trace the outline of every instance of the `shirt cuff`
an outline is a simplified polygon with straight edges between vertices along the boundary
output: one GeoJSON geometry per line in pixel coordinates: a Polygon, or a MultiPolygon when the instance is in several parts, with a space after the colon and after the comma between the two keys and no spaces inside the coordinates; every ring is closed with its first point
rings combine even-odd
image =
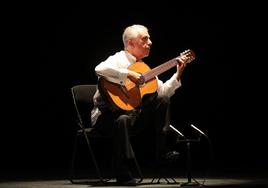
{"type": "Polygon", "coordinates": [[[118,74],[118,78],[120,85],[125,85],[125,82],[127,78],[129,71],[126,69],[120,69],[118,74]]]}
{"type": "Polygon", "coordinates": [[[172,86],[177,88],[181,86],[181,79],[177,80],[177,74],[176,73],[171,77],[170,82],[170,83],[172,86]]]}

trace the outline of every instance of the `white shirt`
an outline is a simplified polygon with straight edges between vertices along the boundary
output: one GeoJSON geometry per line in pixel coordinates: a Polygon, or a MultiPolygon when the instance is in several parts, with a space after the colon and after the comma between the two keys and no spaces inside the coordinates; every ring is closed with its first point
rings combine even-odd
{"type": "MultiPolygon", "coordinates": [[[[128,67],[134,63],[136,62],[136,58],[132,55],[126,51],[121,51],[116,53],[105,60],[95,67],[95,71],[98,76],[103,76],[108,80],[114,83],[124,85],[127,78],[128,72],[128,67]]],[[[158,83],[158,87],[157,89],[158,95],[162,95],[170,97],[175,93],[175,90],[181,86],[181,82],[180,80],[178,81],[176,77],[176,72],[170,79],[165,82],[164,82],[160,80],[156,76],[158,83]]],[[[100,106],[105,105],[105,104],[98,90],[97,90],[95,94],[93,99],[94,103],[94,107],[92,111],[91,112],[91,116],[92,124],[93,126],[96,122],[98,117],[101,115],[100,106]]]]}

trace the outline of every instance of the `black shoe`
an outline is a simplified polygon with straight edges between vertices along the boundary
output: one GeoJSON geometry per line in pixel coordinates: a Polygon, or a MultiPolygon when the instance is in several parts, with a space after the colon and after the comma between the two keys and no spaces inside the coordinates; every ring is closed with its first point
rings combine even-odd
{"type": "Polygon", "coordinates": [[[127,186],[134,186],[138,184],[139,183],[138,179],[132,178],[127,180],[117,179],[116,183],[117,185],[121,185],[124,186],[122,185],[127,186]]]}

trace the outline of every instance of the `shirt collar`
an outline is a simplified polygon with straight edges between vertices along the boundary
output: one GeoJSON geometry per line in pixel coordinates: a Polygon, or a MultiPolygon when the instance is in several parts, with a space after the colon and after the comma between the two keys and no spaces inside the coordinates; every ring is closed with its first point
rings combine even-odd
{"type": "Polygon", "coordinates": [[[132,64],[136,62],[136,57],[131,54],[127,51],[125,49],[125,53],[127,58],[132,64]]]}

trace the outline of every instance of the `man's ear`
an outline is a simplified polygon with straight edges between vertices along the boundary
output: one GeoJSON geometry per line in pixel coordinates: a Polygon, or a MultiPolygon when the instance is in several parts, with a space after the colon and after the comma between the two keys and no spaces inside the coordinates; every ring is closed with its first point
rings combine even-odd
{"type": "Polygon", "coordinates": [[[132,49],[134,47],[134,43],[133,40],[129,39],[131,40],[128,40],[128,44],[132,49]]]}

